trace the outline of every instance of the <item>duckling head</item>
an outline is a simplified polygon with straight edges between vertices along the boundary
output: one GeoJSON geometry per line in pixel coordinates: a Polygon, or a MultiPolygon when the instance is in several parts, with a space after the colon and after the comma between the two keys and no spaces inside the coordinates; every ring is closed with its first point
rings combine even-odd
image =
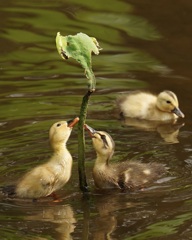
{"type": "Polygon", "coordinates": [[[104,161],[109,161],[112,156],[114,152],[115,144],[112,138],[107,132],[101,131],[97,131],[92,128],[89,126],[85,124],[85,128],[89,133],[90,137],[91,136],[94,148],[95,148],[97,155],[101,157],[104,161]]]}
{"type": "Polygon", "coordinates": [[[71,133],[73,127],[79,120],[79,118],[77,116],[75,119],[67,121],[61,121],[54,123],[51,127],[49,131],[49,137],[52,148],[55,150],[60,146],[64,144],[65,145],[68,140],[69,137],[71,133]]]}
{"type": "Polygon", "coordinates": [[[184,115],[179,108],[179,105],[177,97],[172,91],[165,90],[158,95],[157,100],[157,107],[162,111],[176,114],[179,117],[184,118],[184,115]]]}

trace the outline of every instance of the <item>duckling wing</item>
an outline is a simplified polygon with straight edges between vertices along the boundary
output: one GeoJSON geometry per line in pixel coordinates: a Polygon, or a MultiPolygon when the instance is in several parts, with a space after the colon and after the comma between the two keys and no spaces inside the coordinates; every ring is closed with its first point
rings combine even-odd
{"type": "Polygon", "coordinates": [[[156,100],[156,96],[155,96],[152,94],[144,92],[137,91],[130,93],[130,94],[119,97],[118,104],[118,106],[120,110],[124,117],[136,118],[143,119],[147,119],[149,120],[151,114],[153,114],[153,111],[155,106],[156,100]]]}
{"type": "Polygon", "coordinates": [[[54,191],[54,187],[56,180],[56,178],[52,172],[47,168],[43,166],[39,166],[31,171],[31,172],[26,173],[23,177],[19,182],[16,187],[16,194],[18,197],[25,198],[37,198],[44,197],[49,195],[54,191]]]}
{"type": "Polygon", "coordinates": [[[119,182],[118,182],[121,188],[126,189],[124,188],[132,190],[135,188],[140,188],[144,186],[145,184],[150,183],[155,180],[159,178],[165,171],[165,167],[161,164],[157,163],[154,162],[145,164],[146,163],[136,162],[125,162],[119,167],[121,168],[119,178],[119,182]],[[123,168],[127,170],[122,170],[123,168]]]}

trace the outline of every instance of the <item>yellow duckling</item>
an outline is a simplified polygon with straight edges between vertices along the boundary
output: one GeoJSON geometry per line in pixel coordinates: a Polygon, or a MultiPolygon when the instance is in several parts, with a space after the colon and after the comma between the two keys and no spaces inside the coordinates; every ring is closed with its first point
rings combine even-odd
{"type": "Polygon", "coordinates": [[[149,163],[144,163],[133,161],[127,161],[120,163],[109,164],[109,160],[111,159],[114,152],[115,143],[109,134],[105,132],[101,131],[97,131],[93,129],[87,125],[84,126],[88,131],[92,139],[93,145],[96,151],[97,157],[94,165],[93,172],[93,176],[94,182],[97,188],[101,189],[114,188],[134,190],[134,189],[143,187],[146,184],[150,183],[161,176],[165,171],[165,167],[161,164],[155,162],[149,163]]]}
{"type": "Polygon", "coordinates": [[[61,188],[65,184],[67,183],[71,176],[72,164],[72,157],[70,153],[66,148],[66,144],[71,133],[73,126],[79,121],[79,117],[74,119],[67,122],[63,121],[57,122],[52,125],[49,131],[49,137],[51,146],[53,150],[53,154],[51,158],[45,163],[36,167],[30,171],[25,174],[18,182],[15,186],[7,186],[3,187],[2,192],[9,197],[25,198],[36,199],[48,196],[52,194],[54,198],[54,192],[61,188]]]}
{"type": "Polygon", "coordinates": [[[150,120],[163,121],[168,121],[176,119],[179,117],[184,118],[184,115],[179,108],[178,100],[176,94],[171,91],[166,90],[162,92],[157,96],[146,92],[136,91],[129,93],[130,94],[120,96],[117,100],[117,104],[120,110],[121,114],[125,117],[135,118],[142,119],[150,120]]]}

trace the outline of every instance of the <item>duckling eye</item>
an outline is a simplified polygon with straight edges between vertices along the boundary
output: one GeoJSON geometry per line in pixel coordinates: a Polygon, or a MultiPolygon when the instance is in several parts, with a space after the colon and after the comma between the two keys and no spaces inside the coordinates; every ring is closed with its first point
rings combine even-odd
{"type": "Polygon", "coordinates": [[[56,125],[57,127],[61,126],[61,123],[59,123],[56,125]]]}
{"type": "Polygon", "coordinates": [[[165,102],[169,104],[172,102],[168,100],[165,102]]]}
{"type": "Polygon", "coordinates": [[[100,135],[100,136],[105,145],[108,146],[108,141],[107,143],[106,136],[101,134],[100,135]]]}

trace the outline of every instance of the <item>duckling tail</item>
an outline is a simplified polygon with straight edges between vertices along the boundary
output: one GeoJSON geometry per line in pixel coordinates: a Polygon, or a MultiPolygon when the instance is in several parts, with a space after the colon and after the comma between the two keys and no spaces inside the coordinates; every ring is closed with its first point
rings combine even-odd
{"type": "Polygon", "coordinates": [[[12,197],[16,194],[15,189],[16,191],[16,186],[14,185],[10,185],[6,186],[0,187],[0,192],[4,195],[8,197],[12,197]]]}

